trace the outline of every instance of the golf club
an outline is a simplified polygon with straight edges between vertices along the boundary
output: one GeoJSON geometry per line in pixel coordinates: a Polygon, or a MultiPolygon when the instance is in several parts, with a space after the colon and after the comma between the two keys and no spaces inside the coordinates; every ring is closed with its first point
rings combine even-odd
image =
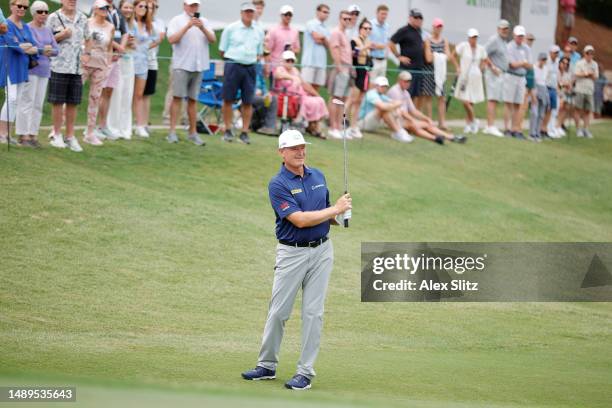
{"type": "MultiPolygon", "coordinates": [[[[343,128],[342,132],[343,136],[344,162],[344,186],[345,194],[348,194],[348,153],[346,140],[346,106],[344,102],[338,99],[333,98],[332,103],[343,107],[343,128]]],[[[343,215],[344,223],[344,227],[347,228],[349,227],[349,220],[351,219],[352,213],[350,209],[345,211],[343,215]]]]}

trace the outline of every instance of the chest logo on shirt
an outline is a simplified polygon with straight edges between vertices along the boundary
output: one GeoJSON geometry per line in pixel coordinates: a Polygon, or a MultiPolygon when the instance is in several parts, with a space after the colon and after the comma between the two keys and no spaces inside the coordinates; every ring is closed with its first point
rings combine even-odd
{"type": "Polygon", "coordinates": [[[315,190],[319,188],[325,187],[325,184],[317,184],[319,185],[315,185],[310,188],[313,190],[315,190]]]}
{"type": "Polygon", "coordinates": [[[290,206],[288,202],[287,201],[283,201],[280,205],[281,212],[282,211],[286,211],[290,206]]]}
{"type": "Polygon", "coordinates": [[[303,192],[303,190],[301,189],[293,189],[292,191],[291,189],[291,194],[293,195],[298,194],[303,192]]]}

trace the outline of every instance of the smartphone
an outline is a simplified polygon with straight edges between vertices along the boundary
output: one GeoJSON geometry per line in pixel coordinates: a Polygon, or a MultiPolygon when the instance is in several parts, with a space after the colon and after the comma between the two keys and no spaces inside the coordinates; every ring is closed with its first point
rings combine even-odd
{"type": "Polygon", "coordinates": [[[200,14],[199,12],[195,12],[194,14],[194,18],[198,18],[198,19],[200,18],[200,14]]]}

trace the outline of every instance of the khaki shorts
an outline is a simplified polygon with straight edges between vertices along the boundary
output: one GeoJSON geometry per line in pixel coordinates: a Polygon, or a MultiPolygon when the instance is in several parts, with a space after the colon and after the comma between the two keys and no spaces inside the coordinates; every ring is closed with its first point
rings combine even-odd
{"type": "Polygon", "coordinates": [[[172,82],[173,96],[177,98],[188,98],[193,100],[197,100],[200,92],[202,77],[201,72],[191,72],[180,69],[173,70],[172,82]]]}
{"type": "Polygon", "coordinates": [[[563,17],[564,27],[569,28],[573,28],[575,24],[575,16],[573,13],[563,12],[563,17]]]}
{"type": "Polygon", "coordinates": [[[594,98],[592,94],[576,93],[573,98],[573,105],[578,109],[586,111],[594,112],[594,98]]]}
{"type": "Polygon", "coordinates": [[[377,110],[373,110],[366,114],[366,116],[358,121],[358,127],[362,130],[369,132],[374,132],[380,128],[384,124],[381,119],[379,115],[377,110]]]}
{"type": "Polygon", "coordinates": [[[502,102],[504,101],[503,97],[504,81],[504,74],[502,73],[499,75],[495,75],[491,70],[487,69],[485,72],[485,82],[486,88],[487,100],[491,101],[502,102]]]}
{"type": "Polygon", "coordinates": [[[506,73],[503,77],[504,82],[503,95],[504,102],[508,103],[517,104],[522,104],[524,100],[526,89],[526,79],[527,78],[506,73]]]}
{"type": "Polygon", "coordinates": [[[317,85],[324,86],[326,82],[327,73],[325,68],[313,67],[306,66],[302,67],[301,76],[304,81],[308,83],[317,85]]]}
{"type": "Polygon", "coordinates": [[[328,88],[332,96],[337,97],[348,97],[351,85],[351,79],[350,72],[341,72],[334,70],[330,77],[329,85],[328,88]]]}

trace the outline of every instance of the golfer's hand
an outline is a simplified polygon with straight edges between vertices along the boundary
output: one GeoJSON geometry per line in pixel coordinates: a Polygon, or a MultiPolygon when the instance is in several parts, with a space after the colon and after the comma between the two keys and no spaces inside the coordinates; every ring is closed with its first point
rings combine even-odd
{"type": "Polygon", "coordinates": [[[347,193],[339,198],[336,203],[334,207],[336,208],[336,213],[337,215],[342,214],[346,211],[350,209],[352,209],[352,199],[349,193],[347,193]]]}

